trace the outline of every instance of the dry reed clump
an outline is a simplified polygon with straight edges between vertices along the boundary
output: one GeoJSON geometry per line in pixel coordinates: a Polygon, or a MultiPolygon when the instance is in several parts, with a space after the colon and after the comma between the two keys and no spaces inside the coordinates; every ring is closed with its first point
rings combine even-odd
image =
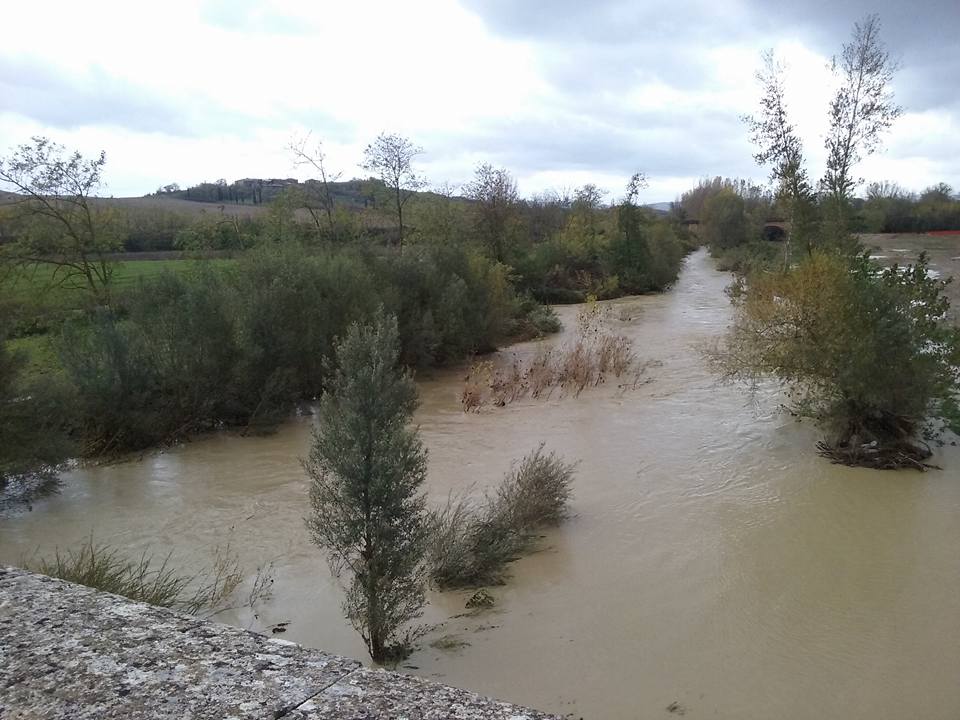
{"type": "MultiPolygon", "coordinates": [[[[159,560],[145,552],[135,559],[128,558],[110,545],[96,543],[91,537],[77,548],[64,551],[56,549],[52,558],[42,558],[36,563],[24,563],[27,568],[36,572],[150,604],[178,609],[193,614],[206,610],[218,612],[224,601],[236,591],[244,578],[238,561],[228,546],[216,550],[214,562],[211,568],[193,575],[180,573],[170,566],[170,553],[159,560]]],[[[249,600],[251,604],[267,591],[272,579],[269,574],[258,571],[249,600]]]]}
{"type": "Polygon", "coordinates": [[[577,335],[574,340],[559,347],[540,349],[532,358],[525,361],[515,355],[507,367],[497,368],[489,360],[474,364],[466,377],[461,397],[462,408],[467,412],[477,411],[488,405],[500,407],[523,397],[541,398],[549,397],[556,388],[562,394],[577,396],[586,388],[602,384],[610,376],[618,378],[634,370],[640,373],[631,341],[624,336],[611,332],[606,325],[611,309],[591,301],[580,311],[577,321],[577,335]]]}
{"type": "Polygon", "coordinates": [[[576,465],[564,462],[553,453],[545,453],[542,443],[535,451],[525,457],[504,479],[493,495],[486,495],[482,501],[473,501],[467,498],[449,499],[445,506],[433,512],[431,516],[432,529],[427,555],[429,574],[434,584],[441,589],[472,587],[504,583],[506,575],[505,566],[529,549],[539,529],[559,524],[566,516],[571,487],[576,465]]]}

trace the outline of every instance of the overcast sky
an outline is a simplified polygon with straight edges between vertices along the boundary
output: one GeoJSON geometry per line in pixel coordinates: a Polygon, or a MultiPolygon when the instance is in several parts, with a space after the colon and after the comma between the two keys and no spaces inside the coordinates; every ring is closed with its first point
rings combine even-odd
{"type": "Polygon", "coordinates": [[[643,170],[651,179],[644,201],[671,200],[702,176],[766,177],[755,165],[740,115],[756,108],[758,89],[753,79],[762,49],[771,47],[789,64],[789,107],[804,138],[811,176],[822,175],[826,108],[833,84],[826,65],[849,36],[853,23],[869,12],[880,12],[885,42],[903,64],[894,88],[905,111],[879,154],[862,163],[858,173],[868,180],[891,179],[915,191],[940,180],[960,188],[959,0],[728,0],[653,2],[634,0],[365,0],[201,0],[7,2],[0,45],[0,152],[41,133],[82,152],[107,151],[107,195],[141,195],[173,181],[185,185],[218,178],[307,176],[284,149],[291,138],[309,131],[324,143],[331,165],[346,177],[361,176],[362,148],[383,130],[405,134],[426,149],[419,166],[433,184],[467,182],[476,163],[486,161],[513,171],[523,194],[593,182],[619,197],[630,174],[643,170]]]}

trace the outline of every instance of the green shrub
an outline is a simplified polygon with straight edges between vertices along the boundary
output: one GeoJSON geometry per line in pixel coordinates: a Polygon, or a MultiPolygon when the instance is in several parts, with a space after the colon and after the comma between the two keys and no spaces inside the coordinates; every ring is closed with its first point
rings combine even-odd
{"type": "Polygon", "coordinates": [[[70,417],[89,454],[117,453],[167,443],[223,423],[238,427],[269,426],[281,419],[296,402],[317,398],[324,388],[335,343],[351,323],[371,316],[379,305],[398,313],[402,364],[413,366],[440,365],[493,349],[509,333],[511,316],[521,311],[503,267],[467,249],[433,247],[385,257],[361,248],[313,255],[294,243],[257,247],[229,266],[199,263],[196,271],[176,274],[169,272],[144,280],[125,294],[122,305],[68,323],[56,344],[64,374],[72,390],[70,417]]]}
{"type": "Polygon", "coordinates": [[[57,409],[62,400],[58,393],[58,384],[52,379],[44,383],[25,380],[23,372],[25,361],[24,354],[10,351],[5,337],[0,332],[0,507],[17,502],[28,501],[35,496],[55,489],[57,481],[56,467],[64,461],[70,449],[62,430],[64,419],[57,409]]]}

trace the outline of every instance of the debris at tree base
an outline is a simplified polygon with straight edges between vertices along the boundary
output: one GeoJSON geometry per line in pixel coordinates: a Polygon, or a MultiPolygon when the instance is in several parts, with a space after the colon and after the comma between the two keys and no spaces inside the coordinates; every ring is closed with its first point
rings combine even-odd
{"type": "Polygon", "coordinates": [[[929,449],[907,442],[899,442],[892,446],[883,446],[875,440],[868,443],[854,443],[831,445],[824,441],[817,442],[818,455],[829,459],[832,463],[855,467],[863,467],[873,469],[914,469],[922,472],[931,469],[940,469],[938,466],[924,462],[933,455],[929,449]]]}
{"type": "Polygon", "coordinates": [[[469,647],[471,643],[461,639],[458,635],[449,634],[441,637],[431,642],[430,646],[436,649],[447,651],[456,651],[465,647],[469,647]]]}
{"type": "Polygon", "coordinates": [[[471,596],[467,601],[465,605],[466,608],[471,609],[488,608],[494,606],[495,602],[495,598],[490,593],[483,589],[480,589],[471,596]]]}

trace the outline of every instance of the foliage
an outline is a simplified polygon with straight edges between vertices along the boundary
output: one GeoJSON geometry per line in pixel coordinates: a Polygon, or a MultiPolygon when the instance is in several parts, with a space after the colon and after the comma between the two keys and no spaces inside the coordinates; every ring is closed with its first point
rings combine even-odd
{"type": "Polygon", "coordinates": [[[529,323],[533,326],[536,338],[559,332],[562,328],[562,324],[553,308],[549,306],[535,305],[526,316],[529,323]]]}
{"type": "MultiPolygon", "coordinates": [[[[120,218],[118,230],[123,238],[123,251],[130,252],[168,251],[176,249],[175,239],[182,233],[189,230],[192,223],[189,215],[160,208],[141,207],[124,211],[116,210],[120,218]]],[[[112,280],[117,281],[116,274],[112,280]]]]}
{"type": "Polygon", "coordinates": [[[0,333],[0,506],[13,502],[28,501],[34,496],[53,489],[56,484],[56,467],[66,459],[69,447],[61,430],[57,406],[58,397],[50,382],[42,384],[25,381],[23,377],[24,358],[21,353],[11,352],[5,338],[0,333]]]}
{"type": "Polygon", "coordinates": [[[341,173],[330,171],[321,141],[317,141],[314,146],[309,145],[309,135],[291,141],[288,148],[294,157],[296,166],[310,166],[319,173],[319,181],[308,185],[302,194],[302,206],[307,209],[319,233],[321,232],[321,216],[326,219],[327,231],[331,237],[338,235],[338,225],[335,221],[336,206],[332,186],[341,177],[341,173]]]}
{"type": "Polygon", "coordinates": [[[506,169],[495,168],[487,162],[477,166],[473,180],[464,187],[465,193],[474,203],[472,207],[474,232],[479,241],[487,248],[491,256],[498,262],[505,262],[507,249],[512,244],[510,239],[517,229],[519,197],[515,180],[506,169]]]}
{"type": "Polygon", "coordinates": [[[833,67],[841,82],[830,104],[830,128],[825,140],[827,155],[827,166],[823,184],[832,200],[841,205],[849,201],[853,190],[861,182],[851,174],[855,165],[864,157],[873,153],[879,148],[882,136],[902,113],[902,109],[894,103],[891,86],[898,64],[888,53],[880,37],[880,21],[878,15],[872,14],[854,25],[852,40],[844,45],[839,59],[834,58],[833,67]]]}
{"type": "Polygon", "coordinates": [[[746,205],[742,197],[730,188],[724,187],[705,202],[701,219],[702,238],[714,249],[720,252],[743,244],[758,236],[760,233],[753,233],[746,211],[746,205]]]}
{"type": "Polygon", "coordinates": [[[865,255],[850,257],[816,250],[807,260],[785,272],[753,274],[738,297],[735,322],[726,340],[712,355],[717,366],[727,378],[755,382],[766,375],[776,377],[789,391],[791,413],[819,421],[828,432],[823,450],[836,460],[876,467],[917,466],[930,452],[913,444],[919,432],[944,416],[960,384],[960,331],[945,320],[948,302],[943,293],[945,282],[929,277],[923,256],[913,267],[880,269],[865,255]]]}
{"type": "Polygon", "coordinates": [[[256,225],[253,221],[235,216],[229,216],[222,212],[215,215],[204,212],[193,222],[179,230],[174,236],[173,245],[178,249],[193,253],[203,253],[208,251],[241,250],[252,246],[256,239],[256,225]]]}
{"type": "Polygon", "coordinates": [[[785,248],[779,242],[771,241],[756,240],[723,251],[717,260],[717,269],[726,272],[737,272],[744,276],[757,272],[764,271],[777,266],[781,266],[785,248]]]}
{"type": "Polygon", "coordinates": [[[788,226],[788,238],[798,240],[800,244],[809,244],[812,234],[814,192],[805,167],[802,143],[788,116],[783,75],[785,67],[777,62],[772,50],[763,54],[763,68],[756,76],[763,89],[759,118],[748,116],[744,118],[750,128],[753,142],[758,148],[754,158],[758,164],[770,166],[770,178],[775,185],[776,197],[784,211],[788,226]]]}
{"type": "Polygon", "coordinates": [[[445,184],[428,193],[424,193],[410,209],[411,233],[411,240],[422,245],[453,245],[461,243],[469,234],[469,203],[463,198],[455,196],[455,187],[445,184]]]}
{"type": "Polygon", "coordinates": [[[431,580],[440,588],[471,587],[504,583],[506,565],[528,550],[542,528],[558,525],[565,518],[576,466],[565,462],[553,453],[545,453],[542,444],[508,473],[493,495],[487,495],[481,503],[475,503],[465,498],[449,499],[446,505],[431,513],[431,531],[428,556],[431,580]]]}
{"type": "MultiPolygon", "coordinates": [[[[635,200],[642,178],[638,175],[636,188],[616,207],[602,207],[602,193],[594,186],[587,185],[576,191],[571,200],[555,199],[548,201],[560,204],[562,223],[555,235],[530,247],[514,249],[510,262],[517,274],[519,286],[543,302],[563,303],[584,302],[589,295],[604,299],[630,294],[665,290],[676,280],[683,258],[694,246],[685,233],[669,219],[654,217],[650,211],[637,205],[635,200]]],[[[538,214],[550,206],[538,206],[538,214]]]]}
{"type": "Polygon", "coordinates": [[[50,264],[55,268],[53,278],[57,285],[86,288],[98,302],[109,304],[113,266],[109,254],[123,247],[116,214],[106,207],[92,203],[92,197],[101,185],[102,171],[106,161],[104,152],[94,159],[84,158],[79,152],[67,153],[64,147],[42,137],[33,137],[32,143],[19,146],[7,158],[0,158],[0,182],[22,197],[14,203],[14,241],[3,244],[1,260],[17,265],[50,264]]]}
{"type": "Polygon", "coordinates": [[[418,400],[411,375],[398,369],[399,341],[396,318],[378,313],[370,325],[352,324],[336,351],[337,368],[321,401],[310,452],[303,466],[311,481],[310,496],[311,513],[306,523],[314,542],[326,551],[333,574],[349,573],[343,611],[364,641],[373,661],[400,660],[410,652],[413,634],[403,628],[421,615],[425,601],[422,567],[426,538],[424,499],[421,488],[426,474],[426,454],[416,429],[408,427],[418,400]]]}
{"type": "Polygon", "coordinates": [[[887,182],[875,182],[867,186],[866,198],[860,210],[859,220],[864,231],[879,233],[915,233],[935,231],[960,230],[960,199],[954,197],[953,189],[945,183],[940,183],[927,188],[919,196],[909,193],[895,183],[887,182]]]}
{"type": "Polygon", "coordinates": [[[232,263],[198,262],[181,271],[150,276],[123,294],[121,308],[71,320],[54,343],[70,394],[63,403],[86,454],[110,454],[168,443],[222,424],[244,428],[271,426],[285,415],[296,402],[317,397],[324,389],[335,342],[352,322],[369,318],[379,304],[398,314],[402,362],[418,367],[443,364],[493,349],[535,305],[523,305],[514,296],[504,267],[461,247],[419,248],[400,257],[350,251],[309,255],[296,245],[258,247],[232,263]]]}

